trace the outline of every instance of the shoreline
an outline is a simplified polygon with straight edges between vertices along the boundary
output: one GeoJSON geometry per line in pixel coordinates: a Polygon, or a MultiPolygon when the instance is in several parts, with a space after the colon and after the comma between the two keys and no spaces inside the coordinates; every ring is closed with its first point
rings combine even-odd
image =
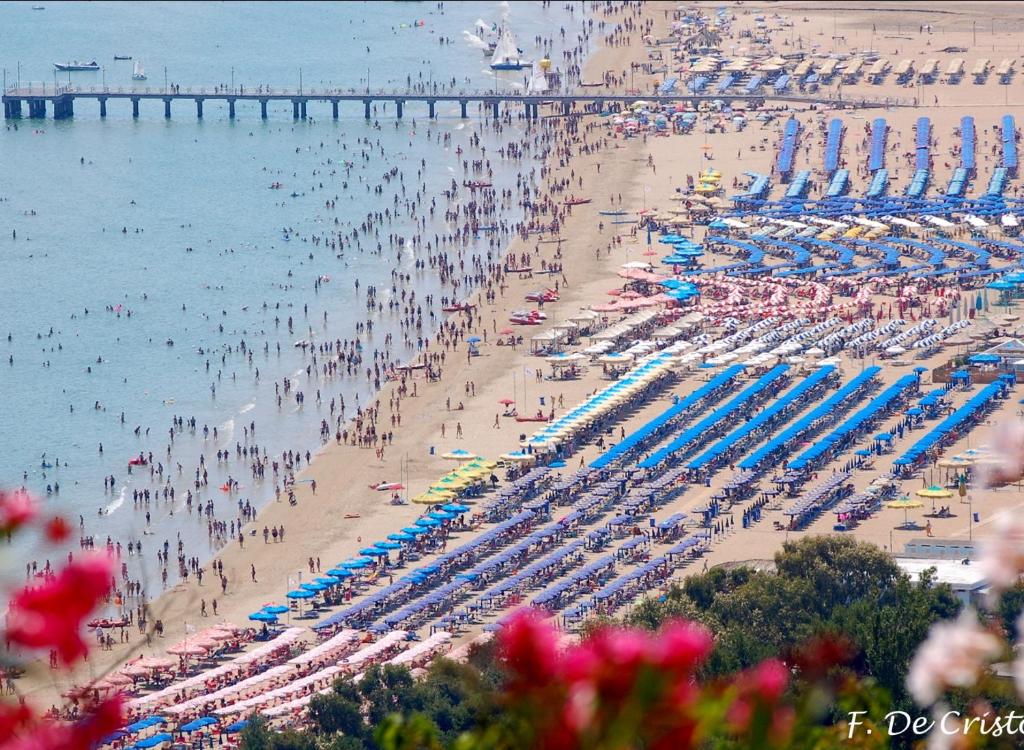
{"type": "MultiPolygon", "coordinates": [[[[441,382],[417,382],[418,396],[403,399],[402,424],[380,462],[369,449],[337,444],[333,439],[315,449],[313,461],[295,474],[297,507],[271,497],[245,529],[250,533],[243,548],[229,541],[207,561],[221,560],[230,583],[224,596],[210,573],[201,587],[193,580],[170,587],[150,604],[149,630],[157,619],[163,622],[164,637],[139,638],[137,628],[129,628],[130,643],[115,643],[111,651],[94,651],[89,662],[70,674],[44,675],[61,679],[49,685],[27,681],[25,694],[37,700],[57,700],[53,693],[98,677],[123,662],[140,655],[162,655],[162,649],[187,636],[187,632],[224,620],[247,625],[247,614],[267,602],[282,600],[290,577],[294,585],[303,571],[308,574],[308,559],[320,560],[324,569],[355,552],[361,544],[407,524],[421,512],[423,505],[390,506],[389,495],[368,489],[373,481],[396,481],[403,465],[410,482],[408,494],[413,495],[452,467],[437,455],[474,440],[474,431],[491,430],[491,407],[485,406],[484,394],[508,388],[501,382],[515,365],[529,371],[528,349],[482,345],[483,354],[467,364],[462,351],[450,351],[441,382]],[[448,430],[442,439],[435,424],[427,424],[433,410],[448,398],[466,403],[466,410],[441,413],[448,430]],[[257,529],[270,525],[287,527],[287,541],[262,550],[257,529]],[[200,619],[200,602],[218,601],[218,615],[200,619]],[[307,511],[325,523],[304,529],[295,525],[307,511]],[[351,462],[359,462],[358,483],[346,472],[351,462]],[[452,440],[457,423],[465,429],[465,441],[452,440]],[[477,396],[466,396],[461,386],[469,378],[477,396]],[[252,565],[256,565],[258,584],[250,582],[252,565]],[[309,481],[316,479],[315,496],[309,481]]],[[[588,216],[568,216],[561,243],[536,243],[534,234],[526,242],[513,233],[499,261],[539,250],[553,260],[549,247],[564,247],[563,268],[575,259],[587,260],[588,216]],[[573,225],[580,233],[571,237],[573,225]]],[[[475,322],[474,332],[492,341],[510,311],[522,306],[525,292],[547,285],[548,278],[503,275],[504,290],[475,322]]],[[[558,303],[544,305],[549,325],[574,312],[588,300],[579,283],[605,277],[615,263],[607,255],[599,268],[588,268],[584,279],[577,279],[577,271],[567,270],[570,284],[558,303]]],[[[608,47],[600,43],[600,36],[595,30],[585,72],[613,70],[641,46],[608,47]]],[[[564,172],[586,168],[595,175],[593,163],[602,157],[579,155],[564,172]]],[[[514,431],[503,425],[499,436],[506,452],[518,442],[514,431]]],[[[376,393],[374,400],[384,405],[399,387],[393,381],[376,393]]],[[[639,165],[626,163],[619,179],[628,180],[639,165]]],[[[470,298],[479,305],[486,290],[477,288],[470,298]]],[[[442,321],[464,323],[464,316],[458,312],[442,321]]],[[[557,158],[551,154],[546,163],[558,175],[557,158]]],[[[515,332],[528,337],[535,329],[521,326],[515,332]]],[[[548,118],[561,125],[562,116],[548,118]]],[[[40,662],[32,673],[44,671],[40,662]]],[[[581,124],[593,116],[579,116],[581,124]]]]}

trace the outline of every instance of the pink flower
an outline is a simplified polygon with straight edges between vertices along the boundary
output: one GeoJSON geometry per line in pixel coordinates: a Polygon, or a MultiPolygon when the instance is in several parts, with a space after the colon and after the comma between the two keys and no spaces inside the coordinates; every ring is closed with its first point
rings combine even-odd
{"type": "Polygon", "coordinates": [[[1003,591],[1015,585],[1024,571],[1024,513],[1018,510],[1010,510],[997,517],[995,535],[982,543],[979,565],[986,579],[994,590],[1003,591]]]}
{"type": "Polygon", "coordinates": [[[965,610],[957,620],[937,623],[933,625],[925,642],[920,646],[911,663],[907,681],[908,690],[920,705],[929,705],[935,702],[948,687],[966,687],[974,684],[986,664],[1002,652],[1002,642],[993,634],[982,627],[973,610],[965,610]]]}
{"type": "Polygon", "coordinates": [[[51,542],[56,544],[65,541],[70,537],[71,531],[71,527],[63,517],[59,516],[54,516],[44,525],[44,532],[47,539],[51,542]]]}
{"type": "Polygon", "coordinates": [[[981,556],[978,563],[990,586],[997,591],[1004,591],[1016,584],[1024,568],[1024,514],[1016,510],[1009,510],[996,516],[995,521],[995,534],[981,544],[981,556]]]}
{"type": "Polygon", "coordinates": [[[785,690],[789,679],[789,672],[779,659],[766,659],[744,675],[744,681],[748,689],[764,701],[770,703],[776,702],[785,690]]]}
{"type": "Polygon", "coordinates": [[[23,588],[12,596],[9,607],[7,637],[10,642],[31,648],[54,648],[64,664],[70,664],[86,654],[87,646],[81,635],[82,623],[110,590],[113,567],[112,559],[105,552],[83,556],[70,563],[53,577],[40,585],[23,588]]]}
{"type": "Polygon", "coordinates": [[[665,669],[687,673],[691,672],[708,657],[713,647],[713,639],[710,632],[701,625],[688,621],[678,620],[664,625],[652,643],[652,660],[659,666],[665,669]]]}
{"type": "Polygon", "coordinates": [[[97,747],[102,739],[120,727],[124,719],[122,695],[118,694],[94,706],[86,706],[82,717],[72,724],[36,716],[27,706],[0,705],[0,750],[92,750],[97,747]]]}
{"type": "Polygon", "coordinates": [[[501,631],[499,640],[502,657],[512,672],[514,686],[519,689],[535,689],[546,685],[555,674],[558,661],[557,640],[554,628],[542,619],[540,615],[530,609],[520,609],[514,613],[501,631]]]}
{"type": "Polygon", "coordinates": [[[0,532],[10,533],[33,520],[37,513],[37,506],[32,497],[25,490],[19,490],[12,492],[6,492],[0,491],[0,532]]]}
{"type": "Polygon", "coordinates": [[[1015,481],[1024,474],[1024,421],[1015,420],[997,424],[992,431],[990,440],[993,450],[994,461],[981,464],[978,468],[983,486],[992,486],[1015,481]]]}

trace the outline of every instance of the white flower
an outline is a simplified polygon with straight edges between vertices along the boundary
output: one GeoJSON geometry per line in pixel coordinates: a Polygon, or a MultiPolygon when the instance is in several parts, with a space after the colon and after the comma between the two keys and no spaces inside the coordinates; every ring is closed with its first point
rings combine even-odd
{"type": "Polygon", "coordinates": [[[984,541],[981,546],[979,564],[987,582],[995,591],[1003,591],[1015,585],[1024,571],[1024,514],[1018,508],[999,515],[996,520],[996,533],[989,539],[984,541]]]}
{"type": "Polygon", "coordinates": [[[953,750],[957,747],[956,732],[945,729],[958,729],[962,726],[960,722],[955,722],[951,719],[946,720],[946,728],[942,724],[943,718],[951,709],[945,702],[941,702],[932,707],[931,718],[936,727],[929,733],[926,746],[927,750],[953,750]]]}
{"type": "Polygon", "coordinates": [[[982,669],[990,660],[998,656],[1002,650],[1001,640],[982,627],[973,609],[968,609],[963,612],[957,620],[937,623],[933,625],[925,642],[920,646],[911,663],[907,681],[907,689],[920,705],[930,705],[936,701],[947,687],[965,687],[974,684],[982,669]]]}
{"type": "Polygon", "coordinates": [[[1009,422],[1001,422],[994,426],[990,436],[990,443],[992,447],[992,460],[980,464],[976,468],[982,486],[996,486],[1017,481],[1024,473],[1024,421],[1017,419],[1009,422]]]}

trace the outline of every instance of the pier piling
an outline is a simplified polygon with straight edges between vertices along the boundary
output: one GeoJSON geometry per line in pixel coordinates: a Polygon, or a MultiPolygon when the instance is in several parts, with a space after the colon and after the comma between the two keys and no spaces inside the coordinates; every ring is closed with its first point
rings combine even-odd
{"type": "Polygon", "coordinates": [[[195,100],[197,109],[197,118],[202,119],[203,115],[203,100],[198,98],[195,100]]]}
{"type": "Polygon", "coordinates": [[[339,102],[336,100],[332,100],[332,118],[336,120],[339,118],[339,102]]]}
{"type": "Polygon", "coordinates": [[[99,101],[100,108],[99,110],[101,119],[102,118],[107,116],[106,105],[106,98],[100,98],[99,101]]]}
{"type": "Polygon", "coordinates": [[[268,105],[268,99],[260,99],[261,117],[263,119],[267,119],[268,115],[267,107],[268,105]]]}
{"type": "Polygon", "coordinates": [[[132,114],[133,118],[139,118],[139,101],[140,101],[138,97],[134,97],[131,99],[132,105],[132,114]]]}

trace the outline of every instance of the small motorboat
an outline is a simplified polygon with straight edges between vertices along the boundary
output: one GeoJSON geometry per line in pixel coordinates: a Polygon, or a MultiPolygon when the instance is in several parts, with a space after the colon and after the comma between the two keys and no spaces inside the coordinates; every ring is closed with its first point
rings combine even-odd
{"type": "Polygon", "coordinates": [[[456,312],[471,311],[475,306],[468,303],[454,303],[442,307],[442,312],[456,312]]]}
{"type": "Polygon", "coordinates": [[[526,294],[526,298],[528,301],[539,302],[553,302],[558,301],[559,295],[557,292],[551,289],[545,289],[541,291],[534,291],[526,294]]]}
{"type": "Polygon", "coordinates": [[[129,55],[125,56],[126,55],[114,55],[113,59],[116,61],[124,61],[131,60],[133,56],[129,55]]]}
{"type": "Polygon", "coordinates": [[[582,205],[591,203],[593,199],[587,198],[581,198],[571,197],[565,201],[565,205],[569,206],[582,205]]]}
{"type": "Polygon", "coordinates": [[[132,458],[128,461],[129,466],[144,466],[148,465],[148,460],[140,454],[139,456],[132,458]]]}
{"type": "Polygon", "coordinates": [[[95,60],[87,63],[76,61],[64,63],[54,63],[54,66],[57,71],[97,71],[101,68],[95,60]]]}
{"type": "Polygon", "coordinates": [[[493,183],[479,180],[473,180],[471,181],[464,181],[462,186],[468,187],[472,189],[483,188],[488,188],[492,186],[493,183]]]}
{"type": "Polygon", "coordinates": [[[510,318],[510,322],[517,325],[541,325],[547,316],[538,310],[518,310],[511,313],[510,318]]]}

